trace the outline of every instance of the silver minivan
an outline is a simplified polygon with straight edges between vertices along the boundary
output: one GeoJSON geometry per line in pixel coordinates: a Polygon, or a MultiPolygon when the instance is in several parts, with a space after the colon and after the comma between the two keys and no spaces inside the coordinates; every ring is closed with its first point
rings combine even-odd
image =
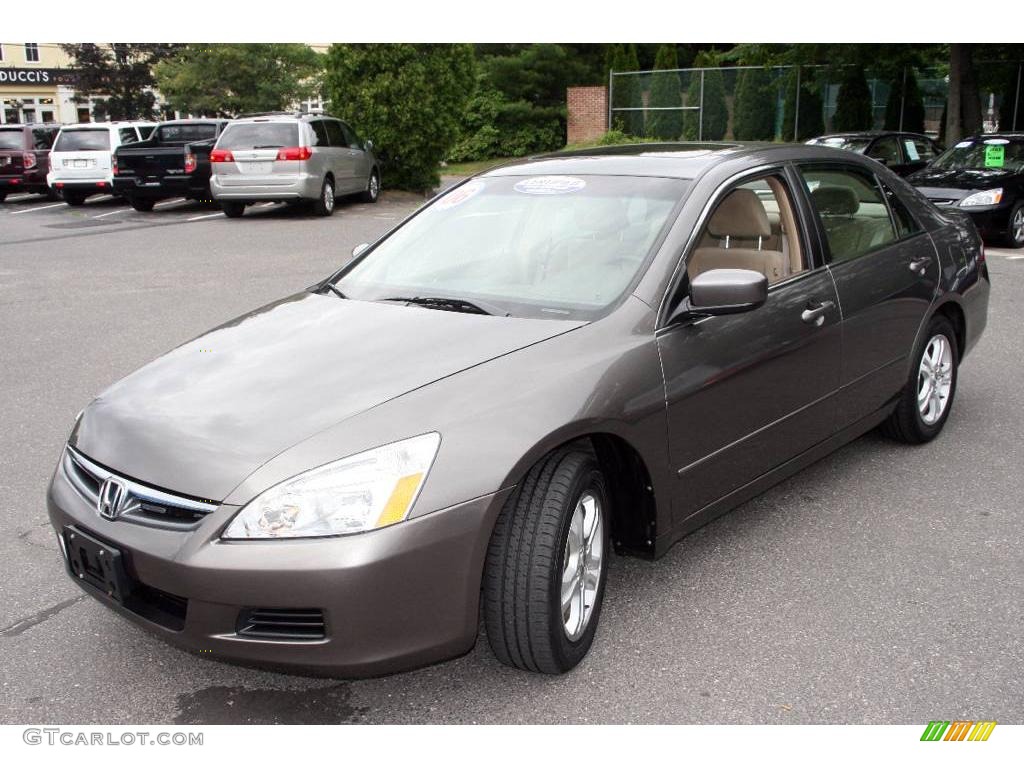
{"type": "Polygon", "coordinates": [[[362,140],[350,126],[338,119],[325,115],[274,114],[242,118],[229,123],[220,136],[210,156],[212,168],[210,191],[228,217],[241,217],[247,204],[262,201],[311,201],[319,215],[329,216],[334,212],[336,195],[359,194],[365,202],[376,202],[380,192],[380,170],[370,142],[362,140]]]}

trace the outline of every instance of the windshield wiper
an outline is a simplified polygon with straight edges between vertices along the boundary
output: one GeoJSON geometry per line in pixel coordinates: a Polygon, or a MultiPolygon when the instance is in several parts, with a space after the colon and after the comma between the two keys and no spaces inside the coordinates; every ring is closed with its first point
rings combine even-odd
{"type": "Polygon", "coordinates": [[[479,303],[457,298],[441,297],[417,297],[389,297],[380,300],[385,301],[402,302],[434,309],[479,314],[508,316],[508,313],[490,304],[487,310],[479,303]]]}
{"type": "Polygon", "coordinates": [[[333,293],[339,298],[343,299],[347,299],[348,297],[331,283],[326,283],[320,287],[324,290],[329,291],[333,293]]]}
{"type": "Polygon", "coordinates": [[[259,145],[253,146],[253,150],[261,149],[265,149],[280,148],[284,145],[276,144],[278,145],[259,145]]]}

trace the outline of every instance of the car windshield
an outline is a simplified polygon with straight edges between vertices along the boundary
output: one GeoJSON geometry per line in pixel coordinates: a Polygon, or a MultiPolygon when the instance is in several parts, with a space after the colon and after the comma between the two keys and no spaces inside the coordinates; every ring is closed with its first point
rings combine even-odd
{"type": "Polygon", "coordinates": [[[23,148],[23,135],[21,127],[16,129],[4,129],[0,130],[0,149],[7,150],[17,150],[23,148]]]}
{"type": "Polygon", "coordinates": [[[870,143],[872,139],[859,137],[841,136],[831,136],[812,139],[806,143],[810,144],[848,150],[863,154],[870,143]]]}
{"type": "Polygon", "coordinates": [[[575,176],[501,176],[476,178],[447,193],[389,236],[363,258],[344,271],[335,284],[350,299],[381,300],[396,297],[458,299],[520,317],[593,319],[622,296],[634,279],[668,221],[671,212],[690,184],[679,179],[579,175],[575,176]]]}
{"type": "Polygon", "coordinates": [[[195,142],[216,138],[217,124],[209,123],[201,124],[172,124],[160,126],[157,130],[157,139],[159,143],[167,144],[195,142]]]}
{"type": "Polygon", "coordinates": [[[227,126],[217,145],[220,149],[238,150],[297,146],[299,142],[298,135],[298,127],[297,123],[275,122],[263,123],[240,123],[227,126]]]}
{"type": "Polygon", "coordinates": [[[61,132],[54,146],[54,151],[98,151],[110,149],[110,133],[106,128],[99,129],[87,129],[65,130],[61,132]]]}
{"type": "Polygon", "coordinates": [[[1006,171],[1019,172],[1024,171],[1024,141],[995,138],[961,141],[949,149],[933,161],[930,167],[934,169],[956,170],[965,169],[1002,172],[1006,171]]]}

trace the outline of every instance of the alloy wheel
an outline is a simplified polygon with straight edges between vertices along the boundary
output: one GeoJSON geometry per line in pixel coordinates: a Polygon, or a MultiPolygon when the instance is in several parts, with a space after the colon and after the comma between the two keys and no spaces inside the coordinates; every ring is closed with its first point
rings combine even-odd
{"type": "Polygon", "coordinates": [[[931,338],[925,347],[920,363],[918,375],[917,400],[921,418],[926,425],[930,426],[939,421],[946,409],[952,387],[953,366],[952,361],[952,350],[949,340],[943,334],[937,334],[931,338]]]}
{"type": "Polygon", "coordinates": [[[1024,244],[1024,207],[1019,207],[1015,213],[1011,222],[1010,229],[1013,242],[1019,246],[1024,244]]]}
{"type": "Polygon", "coordinates": [[[590,620],[600,587],[603,555],[603,517],[599,500],[593,493],[585,492],[578,501],[572,515],[563,555],[561,586],[561,613],[565,635],[573,642],[584,634],[590,620]]]}

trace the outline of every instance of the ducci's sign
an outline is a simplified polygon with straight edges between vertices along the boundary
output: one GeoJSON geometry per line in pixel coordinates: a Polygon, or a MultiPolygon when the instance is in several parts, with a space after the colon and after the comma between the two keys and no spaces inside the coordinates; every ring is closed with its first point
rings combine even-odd
{"type": "Polygon", "coordinates": [[[73,75],[69,70],[33,68],[19,68],[9,67],[0,69],[0,85],[48,85],[65,84],[73,81],[73,75]]]}

